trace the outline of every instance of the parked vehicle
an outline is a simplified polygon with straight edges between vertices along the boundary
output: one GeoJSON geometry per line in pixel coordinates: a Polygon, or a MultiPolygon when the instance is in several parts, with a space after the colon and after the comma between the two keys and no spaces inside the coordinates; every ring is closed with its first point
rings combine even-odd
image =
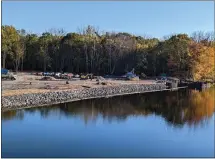
{"type": "Polygon", "coordinates": [[[133,76],[135,77],[130,77],[129,80],[134,81],[139,81],[139,77],[137,76],[133,76]]]}
{"type": "Polygon", "coordinates": [[[5,69],[1,69],[1,76],[2,80],[16,80],[15,74],[14,76],[13,73],[9,72],[9,70],[5,69]]]}
{"type": "Polygon", "coordinates": [[[44,76],[48,76],[48,72],[43,72],[42,75],[44,76]]]}
{"type": "Polygon", "coordinates": [[[139,80],[139,77],[135,74],[133,72],[129,72],[123,76],[125,77],[125,78],[129,80],[139,80]]]}
{"type": "Polygon", "coordinates": [[[15,76],[14,75],[9,73],[9,74],[4,75],[6,74],[2,74],[1,79],[2,77],[2,81],[3,79],[6,80],[16,80],[15,76]]]}
{"type": "Polygon", "coordinates": [[[57,78],[61,78],[61,76],[62,74],[58,72],[59,73],[55,73],[55,77],[57,78]]]}
{"type": "Polygon", "coordinates": [[[71,80],[74,75],[71,73],[69,73],[68,76],[69,80],[70,78],[71,80]]]}
{"type": "Polygon", "coordinates": [[[43,72],[42,75],[45,76],[54,76],[56,74],[53,72],[43,72]]]}
{"type": "Polygon", "coordinates": [[[53,72],[51,72],[50,75],[53,76],[56,74],[53,72]]]}
{"type": "Polygon", "coordinates": [[[39,72],[38,75],[41,76],[44,74],[41,72],[39,72]]]}
{"type": "Polygon", "coordinates": [[[64,79],[68,79],[68,74],[64,73],[65,74],[61,74],[61,78],[64,79]]]}
{"type": "Polygon", "coordinates": [[[77,74],[73,76],[76,78],[78,78],[81,77],[77,74]]]}
{"type": "Polygon", "coordinates": [[[93,74],[81,74],[80,77],[81,80],[92,79],[94,78],[93,74]]]}
{"type": "Polygon", "coordinates": [[[9,71],[9,70],[2,68],[1,70],[1,74],[5,74],[6,75],[9,71]]]}
{"type": "Polygon", "coordinates": [[[59,73],[55,73],[54,77],[55,75],[55,78],[62,79],[72,79],[73,75],[72,73],[61,73],[57,72],[59,73]]]}

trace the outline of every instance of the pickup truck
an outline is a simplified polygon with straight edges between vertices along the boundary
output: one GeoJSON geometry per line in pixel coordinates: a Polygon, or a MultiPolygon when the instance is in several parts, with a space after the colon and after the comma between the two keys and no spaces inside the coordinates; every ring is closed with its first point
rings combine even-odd
{"type": "Polygon", "coordinates": [[[16,80],[15,76],[7,70],[8,71],[4,71],[4,69],[1,74],[1,79],[4,80],[16,80]]]}

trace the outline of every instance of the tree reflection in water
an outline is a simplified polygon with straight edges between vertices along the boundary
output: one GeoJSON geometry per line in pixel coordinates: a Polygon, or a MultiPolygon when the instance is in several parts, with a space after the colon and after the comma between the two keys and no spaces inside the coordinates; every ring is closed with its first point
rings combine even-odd
{"type": "Polygon", "coordinates": [[[174,126],[180,127],[186,124],[190,126],[203,125],[207,123],[208,119],[212,117],[215,111],[214,100],[214,95],[215,89],[211,88],[200,92],[198,91],[185,89],[177,91],[171,92],[162,92],[150,93],[134,95],[115,97],[112,98],[87,100],[63,104],[46,107],[41,107],[19,110],[8,111],[2,113],[2,120],[20,119],[21,121],[24,117],[25,113],[40,113],[42,118],[47,118],[51,116],[68,117],[68,118],[74,116],[80,117],[84,120],[86,124],[90,121],[95,122],[100,115],[105,120],[110,121],[122,121],[126,120],[130,116],[145,116],[154,114],[158,116],[162,116],[168,123],[174,126]]]}

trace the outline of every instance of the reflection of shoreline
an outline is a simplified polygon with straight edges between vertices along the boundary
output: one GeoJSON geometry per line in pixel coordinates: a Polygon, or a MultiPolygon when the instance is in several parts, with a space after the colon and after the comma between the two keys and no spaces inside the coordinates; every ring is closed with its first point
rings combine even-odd
{"type": "Polygon", "coordinates": [[[215,111],[214,102],[214,93],[215,89],[211,88],[202,92],[187,89],[173,92],[161,92],[139,95],[135,95],[116,97],[105,99],[100,99],[88,100],[70,103],[64,104],[48,107],[32,108],[28,109],[10,111],[2,113],[2,120],[19,119],[23,119],[25,113],[32,113],[39,112],[42,117],[45,118],[49,117],[51,115],[66,116],[68,117],[76,115],[82,117],[86,124],[90,121],[96,121],[100,115],[105,120],[110,121],[114,120],[121,121],[126,120],[127,117],[132,116],[145,116],[153,114],[161,116],[170,124],[177,126],[181,126],[185,124],[191,125],[204,124],[208,119],[212,117],[215,111]]]}

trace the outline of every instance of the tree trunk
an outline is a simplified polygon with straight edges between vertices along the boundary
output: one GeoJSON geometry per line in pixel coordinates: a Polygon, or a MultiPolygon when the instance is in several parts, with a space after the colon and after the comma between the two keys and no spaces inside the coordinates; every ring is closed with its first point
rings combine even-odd
{"type": "Polygon", "coordinates": [[[54,56],[55,60],[55,72],[57,72],[58,68],[58,51],[56,51],[54,56]]]}
{"type": "Polygon", "coordinates": [[[18,61],[16,61],[16,74],[18,72],[18,68],[19,66],[18,61]]]}
{"type": "Polygon", "coordinates": [[[90,65],[91,69],[91,73],[93,73],[93,56],[91,52],[91,61],[90,65]]]}
{"type": "Polygon", "coordinates": [[[3,54],[3,68],[5,68],[6,61],[6,57],[7,55],[4,51],[3,54]]]}
{"type": "Polygon", "coordinates": [[[21,67],[21,71],[23,71],[24,62],[24,58],[26,50],[26,46],[27,45],[23,44],[23,53],[21,59],[22,57],[22,61],[20,62],[22,62],[21,67]]]}
{"type": "Polygon", "coordinates": [[[109,48],[109,72],[111,75],[111,48],[109,48]]]}
{"type": "Polygon", "coordinates": [[[44,72],[46,72],[46,59],[44,57],[44,72]]]}
{"type": "Polygon", "coordinates": [[[24,57],[25,56],[22,56],[22,60],[21,71],[23,71],[23,63],[24,59],[23,61],[24,57]]]}
{"type": "Polygon", "coordinates": [[[88,60],[87,47],[85,43],[85,57],[86,67],[86,71],[88,74],[88,60]]]}
{"type": "Polygon", "coordinates": [[[57,72],[58,64],[57,60],[57,56],[55,54],[55,72],[57,72]]]}
{"type": "Polygon", "coordinates": [[[20,58],[16,58],[14,62],[14,67],[16,74],[18,71],[20,62],[20,58]]]}
{"type": "Polygon", "coordinates": [[[111,72],[111,74],[113,74],[115,70],[115,63],[111,72]]]}
{"type": "Polygon", "coordinates": [[[70,57],[66,57],[68,56],[63,53],[61,59],[60,68],[60,72],[64,71],[62,72],[66,71],[64,70],[67,63],[67,58],[68,58],[70,57]]]}

